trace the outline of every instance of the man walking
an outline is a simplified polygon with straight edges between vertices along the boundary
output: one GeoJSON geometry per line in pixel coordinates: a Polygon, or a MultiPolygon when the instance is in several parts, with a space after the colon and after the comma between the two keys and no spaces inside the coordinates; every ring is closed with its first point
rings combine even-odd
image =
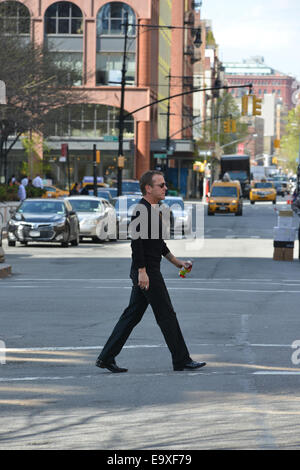
{"type": "Polygon", "coordinates": [[[140,224],[140,236],[134,237],[131,242],[132,254],[132,263],[130,275],[133,283],[129,305],[124,311],[96,361],[96,366],[107,369],[114,373],[127,372],[125,368],[118,367],[114,358],[119,354],[134,327],[138,324],[150,303],[157,322],[161,330],[172,357],[173,369],[177,371],[197,369],[206,365],[206,362],[196,362],[191,359],[186,345],[163,278],[159,268],[162,255],[178,268],[187,267],[188,263],[178,259],[171,253],[162,237],[162,221],[159,217],[159,231],[158,235],[150,224],[154,222],[153,211],[159,210],[158,203],[164,199],[167,189],[163,174],[158,171],[148,171],[141,176],[140,185],[143,196],[140,202],[140,213],[146,213],[146,218],[147,231],[143,230],[143,220],[140,224]]]}

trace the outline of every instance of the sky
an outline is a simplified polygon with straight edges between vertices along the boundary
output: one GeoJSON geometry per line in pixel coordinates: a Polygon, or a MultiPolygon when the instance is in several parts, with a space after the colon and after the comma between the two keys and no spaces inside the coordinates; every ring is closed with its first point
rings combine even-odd
{"type": "Polygon", "coordinates": [[[240,0],[203,0],[201,10],[201,19],[212,19],[212,28],[216,41],[219,46],[219,54],[221,62],[238,62],[253,56],[264,56],[265,64],[281,72],[296,77],[300,82],[300,0],[251,0],[247,2],[240,0]]]}

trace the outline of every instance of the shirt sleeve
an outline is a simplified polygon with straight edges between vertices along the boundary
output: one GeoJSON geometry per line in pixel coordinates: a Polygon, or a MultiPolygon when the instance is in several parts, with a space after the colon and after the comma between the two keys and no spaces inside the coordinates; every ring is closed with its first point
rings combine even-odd
{"type": "Polygon", "coordinates": [[[165,242],[166,241],[163,241],[162,246],[162,256],[164,256],[165,257],[169,252],[170,254],[170,251],[168,247],[165,242]]]}

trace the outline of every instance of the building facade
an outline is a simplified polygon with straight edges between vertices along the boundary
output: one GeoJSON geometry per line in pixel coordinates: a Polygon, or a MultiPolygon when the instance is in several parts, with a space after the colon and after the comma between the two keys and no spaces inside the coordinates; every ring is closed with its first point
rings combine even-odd
{"type": "MultiPolygon", "coordinates": [[[[254,57],[239,63],[224,63],[225,69],[225,75],[228,85],[244,85],[251,82],[253,86],[252,91],[257,97],[262,98],[266,94],[273,94],[280,103],[289,111],[293,106],[292,96],[294,91],[293,85],[295,81],[295,78],[279,72],[265,64],[263,57],[254,57]]],[[[238,89],[233,89],[232,93],[234,97],[241,97],[245,90],[238,89]]]]}
{"type": "MultiPolygon", "coordinates": [[[[71,65],[79,71],[82,77],[74,86],[85,90],[87,99],[82,103],[62,108],[60,115],[50,120],[47,138],[47,158],[51,167],[51,177],[58,182],[64,182],[66,175],[64,164],[60,161],[61,143],[67,143],[69,147],[72,180],[80,180],[85,176],[92,175],[92,151],[94,143],[101,154],[100,164],[97,169],[98,175],[113,179],[117,173],[118,151],[118,122],[121,103],[121,73],[124,55],[126,55],[126,84],[124,98],[125,117],[123,146],[125,159],[123,177],[139,178],[143,172],[166,162],[156,158],[158,153],[165,154],[169,144],[168,166],[175,167],[178,156],[183,158],[193,152],[192,132],[187,128],[193,115],[193,95],[180,95],[186,90],[187,77],[193,77],[193,65],[195,34],[193,17],[195,3],[191,0],[128,0],[124,1],[90,0],[55,1],[51,0],[26,0],[20,1],[0,0],[0,13],[4,22],[8,4],[14,16],[18,35],[37,44],[45,45],[55,56],[56,61],[71,65]],[[124,19],[128,18],[127,46],[124,50],[124,19]],[[180,96],[171,100],[164,99],[175,94],[180,96]],[[149,106],[156,100],[162,100],[160,104],[149,106]]],[[[10,161],[10,173],[16,172],[24,156],[21,140],[12,149],[10,161]]]]}

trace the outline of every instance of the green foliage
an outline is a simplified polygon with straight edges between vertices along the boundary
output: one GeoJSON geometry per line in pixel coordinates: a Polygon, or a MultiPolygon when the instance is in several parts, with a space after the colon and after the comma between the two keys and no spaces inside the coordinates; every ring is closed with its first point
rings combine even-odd
{"type": "MultiPolygon", "coordinates": [[[[17,201],[18,201],[18,185],[14,185],[0,184],[0,202],[17,201]]],[[[35,186],[26,186],[26,194],[27,198],[37,198],[42,197],[42,195],[46,192],[43,189],[34,187],[35,186]]]]}
{"type": "MultiPolygon", "coordinates": [[[[212,120],[208,120],[205,124],[203,133],[204,137],[203,139],[198,141],[197,144],[198,149],[207,149],[207,142],[216,142],[221,146],[236,140],[246,138],[248,135],[248,125],[240,120],[241,116],[240,111],[234,99],[230,93],[227,92],[218,99],[214,111],[216,119],[212,120]],[[233,134],[224,132],[224,121],[230,119],[230,115],[236,122],[236,133],[233,134]],[[217,118],[219,115],[219,121],[217,118]]],[[[224,148],[224,153],[229,154],[236,153],[236,144],[232,144],[224,148]]]]}
{"type": "Polygon", "coordinates": [[[300,134],[300,105],[290,111],[286,119],[286,123],[284,133],[281,139],[281,143],[280,156],[284,159],[286,159],[286,167],[292,171],[296,172],[298,164],[296,160],[299,156],[300,134]]]}
{"type": "Polygon", "coordinates": [[[206,39],[206,44],[209,45],[214,45],[212,46],[216,45],[216,42],[212,31],[210,29],[208,32],[207,30],[206,39]]]}

